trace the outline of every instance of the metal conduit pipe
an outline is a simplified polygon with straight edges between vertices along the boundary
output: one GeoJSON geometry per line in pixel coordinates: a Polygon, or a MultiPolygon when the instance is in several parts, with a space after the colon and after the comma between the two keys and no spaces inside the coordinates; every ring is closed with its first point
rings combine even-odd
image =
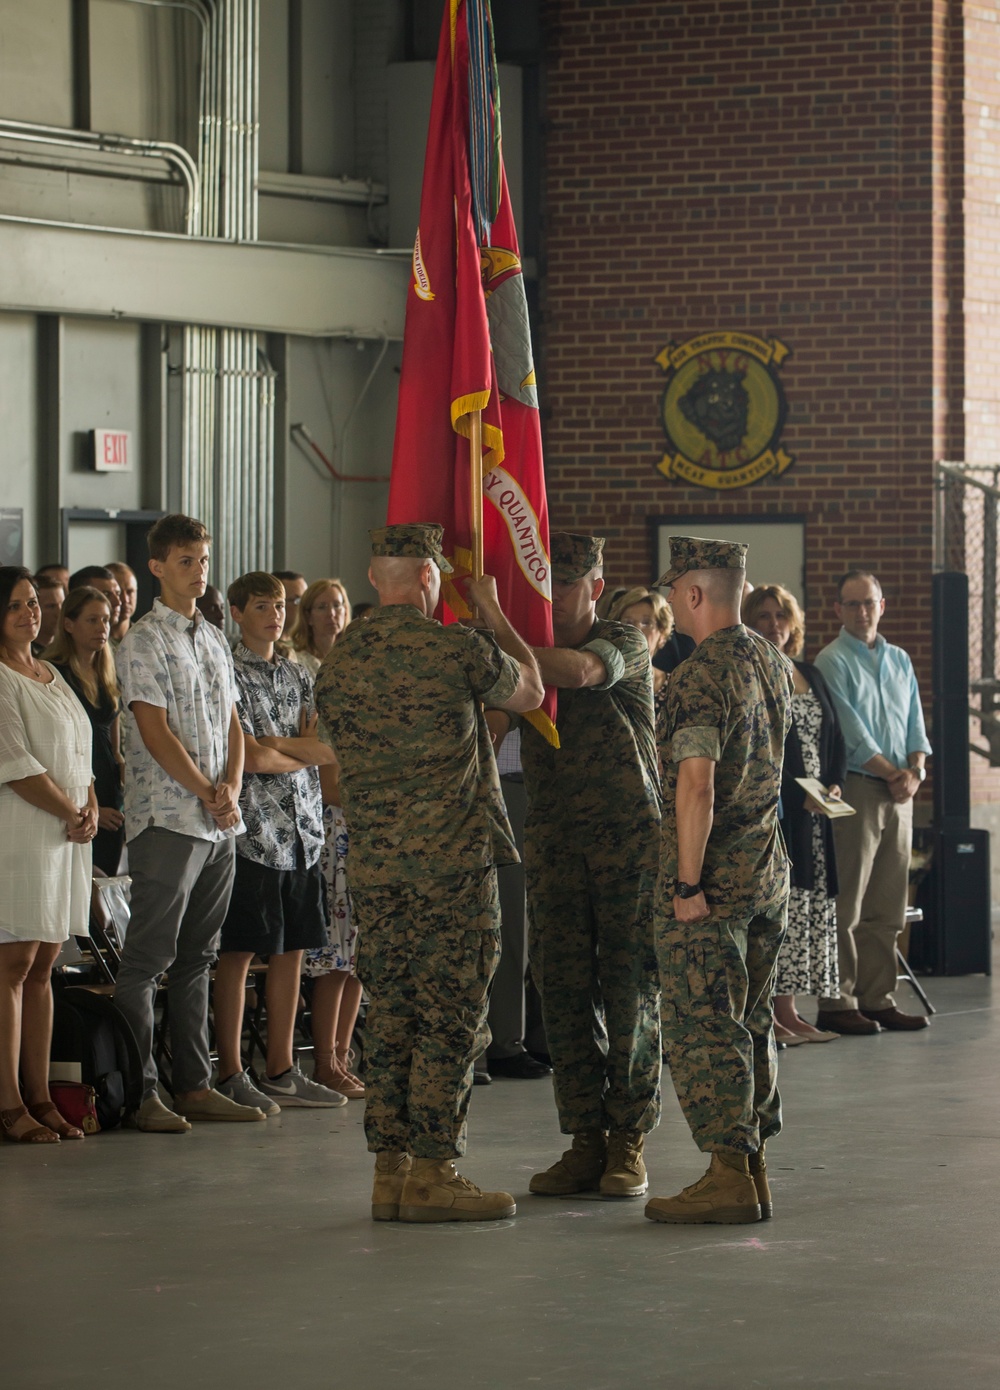
{"type": "Polygon", "coordinates": [[[233,159],[234,175],[234,234],[237,240],[245,239],[245,173],[243,155],[245,121],[244,117],[246,93],[245,86],[245,50],[244,7],[239,0],[231,0],[236,41],[233,46],[233,64],[234,80],[232,120],[233,159]]]}
{"type": "Polygon", "coordinates": [[[256,532],[257,514],[260,507],[262,477],[260,471],[260,443],[258,435],[258,422],[257,401],[262,382],[257,373],[255,333],[243,333],[242,358],[245,375],[240,379],[241,416],[244,439],[244,457],[248,465],[241,470],[241,485],[249,505],[245,507],[242,518],[242,543],[248,558],[255,553],[254,538],[256,532]]]}
{"type": "Polygon", "coordinates": [[[137,155],[162,159],[178,171],[186,189],[185,232],[190,235],[197,231],[200,218],[200,180],[198,170],[188,150],[170,142],[137,139],[116,134],[74,130],[0,118],[0,134],[23,142],[66,148],[81,148],[116,154],[137,155]]]}
{"type": "Polygon", "coordinates": [[[218,510],[217,527],[221,540],[221,560],[227,568],[222,571],[224,577],[228,576],[228,568],[232,562],[231,552],[232,512],[235,503],[231,496],[231,475],[234,438],[230,375],[231,371],[232,333],[223,329],[218,335],[219,347],[217,395],[220,405],[217,424],[218,440],[218,484],[215,501],[218,510]]]}
{"type": "Polygon", "coordinates": [[[243,525],[245,517],[245,484],[248,480],[243,465],[245,460],[250,463],[244,452],[246,445],[242,406],[243,400],[243,359],[244,333],[236,329],[231,335],[231,354],[232,374],[228,381],[233,437],[231,454],[229,460],[229,481],[227,515],[232,524],[233,538],[230,563],[236,567],[238,572],[243,552],[243,525]]]}
{"type": "Polygon", "coordinates": [[[206,235],[204,223],[205,215],[204,196],[206,192],[204,177],[205,170],[204,151],[205,135],[209,96],[208,91],[210,56],[210,18],[205,4],[200,0],[118,0],[118,2],[153,8],[172,9],[193,15],[198,20],[201,31],[201,52],[199,76],[198,144],[198,165],[201,176],[202,199],[195,225],[192,230],[197,234],[206,235]]]}
{"type": "Polygon", "coordinates": [[[244,202],[242,155],[241,121],[243,94],[243,61],[242,7],[238,0],[226,0],[233,41],[228,47],[229,63],[228,141],[229,145],[230,211],[229,236],[236,240],[243,240],[243,224],[244,202]]]}
{"type": "Polygon", "coordinates": [[[219,336],[217,330],[201,328],[199,332],[201,343],[201,370],[198,381],[199,413],[199,433],[201,441],[201,454],[196,461],[198,470],[197,479],[199,504],[203,509],[203,514],[211,521],[211,529],[215,530],[214,472],[218,443],[219,425],[217,408],[219,336]]]}
{"type": "Polygon", "coordinates": [[[237,501],[236,516],[238,527],[237,539],[239,564],[246,551],[246,525],[249,500],[253,493],[250,465],[256,463],[250,450],[250,439],[245,410],[246,388],[248,384],[245,377],[246,332],[239,331],[235,334],[236,362],[236,374],[232,386],[236,441],[233,460],[233,495],[237,501]]]}
{"type": "Polygon", "coordinates": [[[264,371],[263,386],[261,397],[264,466],[266,471],[267,495],[271,502],[263,508],[260,524],[260,542],[263,554],[274,556],[274,508],[273,504],[275,475],[275,426],[276,374],[263,348],[258,345],[258,359],[264,371]]]}
{"type": "Polygon", "coordinates": [[[204,106],[200,125],[199,166],[202,176],[203,210],[201,231],[203,235],[213,235],[216,221],[217,178],[215,168],[215,152],[218,141],[217,27],[214,21],[214,8],[206,2],[203,7],[205,11],[204,106]]]}
{"type": "Polygon", "coordinates": [[[248,174],[248,194],[250,201],[251,213],[250,238],[257,241],[259,234],[259,197],[258,180],[260,161],[260,14],[259,3],[251,2],[250,7],[252,22],[250,57],[251,62],[250,85],[253,101],[250,137],[250,162],[248,174]]]}
{"type": "Polygon", "coordinates": [[[233,213],[234,173],[232,161],[232,124],[233,48],[235,41],[235,32],[232,26],[232,0],[223,0],[224,4],[221,20],[227,34],[232,36],[231,41],[222,45],[222,68],[220,92],[220,109],[222,142],[220,176],[220,190],[222,201],[220,207],[219,235],[230,239],[233,235],[233,213]]]}
{"type": "MultiPolygon", "coordinates": [[[[212,330],[193,326],[185,331],[185,457],[183,474],[185,505],[199,515],[216,535],[216,572],[222,583],[249,569],[270,565],[273,542],[272,500],[274,472],[275,371],[260,349],[257,333],[233,329],[212,330]]],[[[257,239],[257,166],[259,158],[259,0],[192,0],[205,10],[204,95],[199,135],[199,168],[202,190],[200,233],[232,240],[257,239]]]]}
{"type": "Polygon", "coordinates": [[[266,384],[259,372],[259,364],[257,360],[257,333],[247,334],[246,355],[247,364],[255,374],[245,382],[245,408],[250,440],[250,456],[254,461],[253,472],[244,474],[252,483],[253,507],[248,513],[246,533],[247,556],[256,558],[260,553],[257,547],[257,538],[263,506],[262,499],[271,494],[265,492],[266,481],[262,466],[263,441],[260,432],[260,418],[259,403],[266,384]]]}
{"type": "Polygon", "coordinates": [[[223,330],[224,346],[221,383],[225,406],[229,445],[222,459],[223,466],[220,475],[224,490],[221,504],[220,529],[226,538],[229,568],[239,570],[239,536],[241,503],[239,462],[241,446],[239,408],[239,349],[240,335],[237,330],[223,330]]]}
{"type": "Polygon", "coordinates": [[[220,333],[219,392],[221,403],[219,426],[218,480],[219,488],[216,500],[219,510],[217,526],[221,539],[221,560],[225,567],[223,572],[226,577],[233,563],[233,513],[237,506],[232,485],[235,445],[235,421],[232,396],[233,346],[233,331],[223,329],[220,333]]]}
{"type": "Polygon", "coordinates": [[[259,129],[258,106],[259,58],[259,0],[242,0],[243,20],[243,80],[241,87],[243,97],[242,128],[241,133],[243,168],[241,181],[244,207],[244,225],[243,236],[247,239],[257,239],[257,170],[256,166],[259,129]]]}

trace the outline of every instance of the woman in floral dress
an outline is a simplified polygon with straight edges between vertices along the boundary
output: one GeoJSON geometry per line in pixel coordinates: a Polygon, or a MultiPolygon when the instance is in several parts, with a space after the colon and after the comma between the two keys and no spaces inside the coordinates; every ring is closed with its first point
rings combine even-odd
{"type": "MultiPolygon", "coordinates": [[[[839,795],[847,771],[844,741],[828,689],[816,667],[793,659],[793,722],[786,741],[781,786],[782,828],[792,867],[787,934],[778,959],[774,1007],[776,1041],[787,1045],[835,1040],[839,1035],[816,1029],[798,1014],[795,996],[799,994],[835,998],[839,990],[836,905],[837,873],[831,821],[794,780],[800,777],[817,777],[835,797],[839,795]]],[[[743,600],[743,622],[766,638],[789,658],[797,658],[804,646],[804,617],[795,597],[778,584],[758,586],[743,600]]]]}

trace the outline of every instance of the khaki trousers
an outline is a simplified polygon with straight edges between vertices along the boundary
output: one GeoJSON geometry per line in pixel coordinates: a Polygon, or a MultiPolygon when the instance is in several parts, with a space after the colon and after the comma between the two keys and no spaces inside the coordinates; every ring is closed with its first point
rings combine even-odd
{"type": "Polygon", "coordinates": [[[840,888],[837,903],[840,998],[820,1000],[821,1010],[880,1010],[892,1007],[897,976],[896,941],[905,921],[912,837],[913,801],[895,804],[885,781],[849,772],[844,790],[844,799],[856,809],[857,815],[836,820],[833,828],[840,888]]]}

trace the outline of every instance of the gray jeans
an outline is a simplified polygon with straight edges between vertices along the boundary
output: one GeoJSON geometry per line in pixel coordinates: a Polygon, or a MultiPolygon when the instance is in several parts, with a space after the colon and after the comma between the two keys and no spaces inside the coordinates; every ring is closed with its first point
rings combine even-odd
{"type": "Polygon", "coordinates": [[[209,973],[215,960],[221,927],[229,904],[235,868],[235,840],[211,841],[181,834],[159,827],[145,829],[128,844],[129,872],[132,878],[131,916],[115,990],[114,1000],[133,1030],[143,1059],[144,1092],[148,1095],[156,1088],[157,1070],[153,1055],[154,1005],[160,977],[169,969],[169,1010],[173,1091],[183,1093],[209,1087],[211,1080],[208,1022],[209,973]]]}

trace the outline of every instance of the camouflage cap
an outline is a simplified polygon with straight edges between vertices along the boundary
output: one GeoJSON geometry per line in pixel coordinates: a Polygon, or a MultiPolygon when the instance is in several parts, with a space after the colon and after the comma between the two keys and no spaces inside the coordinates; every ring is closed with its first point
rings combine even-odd
{"type": "Polygon", "coordinates": [[[453,568],[444,555],[442,547],[443,527],[436,523],[406,523],[387,526],[370,530],[373,556],[411,557],[421,559],[432,559],[443,573],[451,573],[453,568]]]}
{"type": "Polygon", "coordinates": [[[582,578],[597,566],[602,565],[605,538],[562,532],[553,532],[550,537],[551,571],[553,580],[562,583],[572,583],[582,578]]]}
{"type": "Polygon", "coordinates": [[[669,540],[671,562],[669,568],[656,582],[658,586],[671,586],[686,572],[713,569],[746,569],[747,544],[695,537],[671,536],[669,540]]]}

